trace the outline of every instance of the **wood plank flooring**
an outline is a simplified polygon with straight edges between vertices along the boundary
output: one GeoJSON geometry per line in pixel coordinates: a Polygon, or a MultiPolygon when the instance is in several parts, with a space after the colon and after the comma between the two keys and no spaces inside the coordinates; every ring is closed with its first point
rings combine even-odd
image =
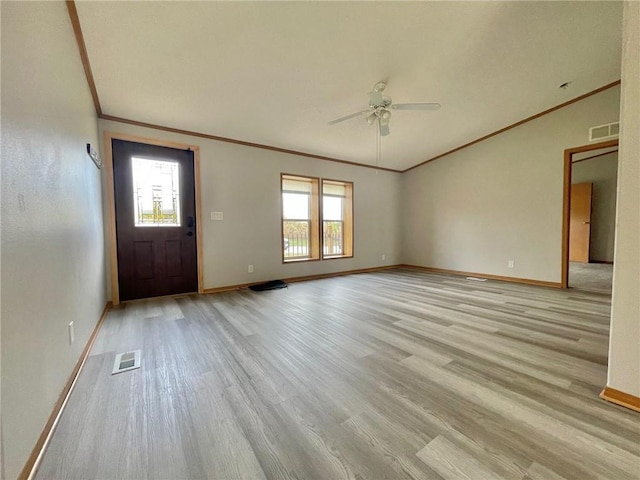
{"type": "Polygon", "coordinates": [[[455,277],[400,269],[292,284],[286,290],[258,293],[247,291],[134,302],[109,312],[37,473],[37,479],[473,479],[544,480],[565,479],[640,479],[640,415],[597,398],[606,381],[610,296],[602,294],[559,290],[489,281],[481,283],[455,277]],[[111,377],[115,353],[142,348],[142,368],[111,377]]]}

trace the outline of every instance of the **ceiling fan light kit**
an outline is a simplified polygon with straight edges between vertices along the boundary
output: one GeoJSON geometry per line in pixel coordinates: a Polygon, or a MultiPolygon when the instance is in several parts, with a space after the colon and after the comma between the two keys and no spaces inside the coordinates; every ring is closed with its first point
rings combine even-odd
{"type": "Polygon", "coordinates": [[[382,81],[381,81],[379,82],[378,82],[374,85],[373,90],[375,92],[382,92],[386,87],[386,83],[382,81]]]}
{"type": "Polygon", "coordinates": [[[366,120],[368,124],[373,125],[377,120],[379,134],[384,137],[390,133],[389,126],[392,112],[388,109],[401,110],[437,110],[442,106],[437,103],[414,103],[394,104],[390,97],[382,94],[386,87],[386,82],[380,81],[374,84],[372,91],[369,92],[369,109],[344,116],[328,122],[331,125],[367,114],[366,120]]]}

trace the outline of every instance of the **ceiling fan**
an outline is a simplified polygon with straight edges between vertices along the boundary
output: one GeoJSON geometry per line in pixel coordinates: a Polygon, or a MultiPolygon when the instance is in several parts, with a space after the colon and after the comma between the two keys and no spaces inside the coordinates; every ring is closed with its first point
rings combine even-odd
{"type": "Polygon", "coordinates": [[[329,122],[330,126],[341,122],[367,114],[366,122],[372,125],[378,122],[380,135],[385,136],[390,133],[389,126],[391,115],[390,109],[397,110],[437,110],[442,106],[437,103],[411,103],[393,104],[391,98],[382,94],[386,86],[386,82],[380,81],[375,84],[372,91],[369,94],[369,109],[361,111],[338,118],[329,122]]]}

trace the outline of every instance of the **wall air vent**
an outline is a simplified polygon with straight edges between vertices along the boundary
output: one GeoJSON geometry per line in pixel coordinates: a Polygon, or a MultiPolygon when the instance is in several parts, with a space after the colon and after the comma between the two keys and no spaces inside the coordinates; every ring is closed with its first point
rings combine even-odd
{"type": "Polygon", "coordinates": [[[589,141],[601,140],[613,138],[617,138],[619,135],[619,122],[613,122],[613,123],[592,127],[589,130],[589,141]]]}
{"type": "Polygon", "coordinates": [[[121,353],[116,355],[112,372],[112,375],[135,369],[139,368],[141,363],[141,350],[132,351],[121,353]]]}

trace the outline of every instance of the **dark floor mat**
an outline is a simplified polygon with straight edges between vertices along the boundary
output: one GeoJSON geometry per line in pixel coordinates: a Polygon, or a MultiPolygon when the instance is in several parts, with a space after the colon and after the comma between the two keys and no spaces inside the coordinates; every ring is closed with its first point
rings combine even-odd
{"type": "Polygon", "coordinates": [[[274,280],[263,283],[247,287],[253,291],[261,291],[272,290],[286,288],[289,286],[283,281],[281,280],[274,280]]]}

